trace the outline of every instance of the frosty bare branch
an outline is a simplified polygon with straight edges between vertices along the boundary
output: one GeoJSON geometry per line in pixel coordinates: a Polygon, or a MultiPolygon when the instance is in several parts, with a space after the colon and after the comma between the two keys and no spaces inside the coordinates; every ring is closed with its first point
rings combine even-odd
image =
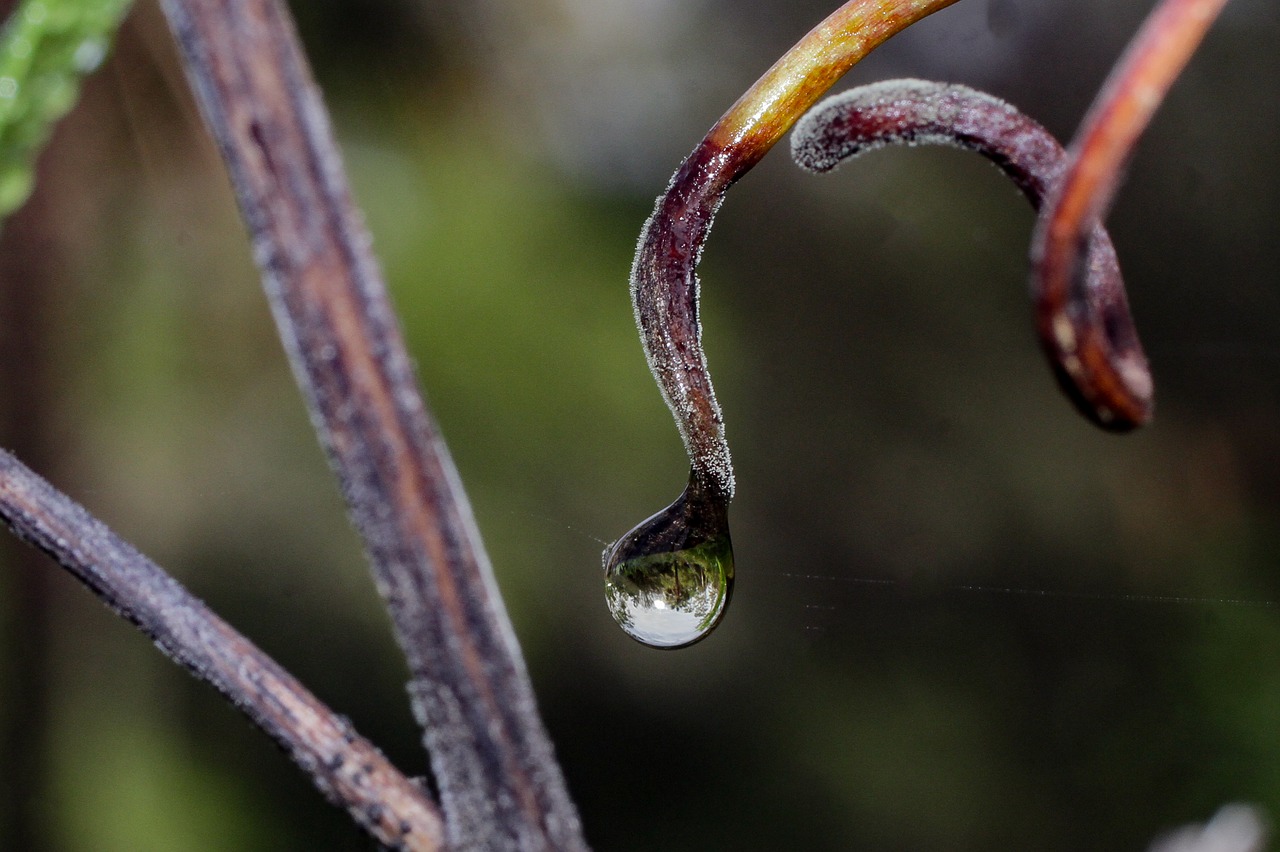
{"type": "Polygon", "coordinates": [[[18,536],[46,552],[114,610],[154,640],[163,652],[217,689],[282,746],[333,803],[345,808],[372,836],[388,847],[425,852],[441,848],[443,831],[438,811],[423,791],[394,768],[380,752],[256,646],[213,613],[180,584],[82,508],[6,452],[0,451],[0,515],[18,536]]]}

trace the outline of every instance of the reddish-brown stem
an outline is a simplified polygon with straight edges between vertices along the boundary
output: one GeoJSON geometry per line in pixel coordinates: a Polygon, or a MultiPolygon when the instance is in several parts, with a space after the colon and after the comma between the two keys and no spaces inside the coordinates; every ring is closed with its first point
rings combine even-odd
{"type": "MultiPolygon", "coordinates": [[[[854,89],[826,99],[803,118],[792,137],[793,156],[802,167],[819,172],[829,171],[848,158],[891,144],[944,144],[978,152],[998,166],[1019,188],[1038,211],[1047,191],[1058,183],[1066,163],[1066,152],[1046,129],[1008,104],[992,96],[961,86],[915,80],[893,80],[854,89]]],[[[1146,362],[1129,311],[1115,252],[1107,232],[1097,224],[1090,239],[1087,284],[1073,295],[1066,314],[1075,338],[1096,337],[1109,340],[1124,369],[1146,371],[1146,362]]],[[[1094,408],[1099,391],[1081,383],[1088,378],[1056,358],[1055,340],[1042,341],[1056,375],[1070,398],[1084,414],[1098,424],[1115,430],[1140,424],[1122,419],[1122,412],[1094,408]]]]}
{"type": "Polygon", "coordinates": [[[450,846],[480,849],[582,848],[579,822],[537,711],[531,686],[452,461],[419,393],[411,362],[360,217],[352,203],[325,110],[284,5],[278,0],[166,0],[164,6],[203,114],[227,164],[284,344],[369,556],[412,674],[410,687],[440,793],[450,846]]]}
{"type": "Polygon", "coordinates": [[[443,829],[437,811],[425,793],[391,765],[381,753],[245,637],[236,632],[171,577],[79,506],[8,454],[0,450],[0,515],[17,535],[51,556],[115,611],[141,629],[165,653],[217,689],[276,740],[333,803],[343,807],[379,842],[391,848],[425,852],[442,848],[443,829]]]}
{"type": "Polygon", "coordinates": [[[1090,403],[1102,416],[1118,423],[1143,423],[1151,417],[1151,381],[1145,365],[1128,358],[1100,328],[1073,315],[1085,301],[1079,292],[1088,286],[1082,262],[1090,233],[1109,207],[1123,166],[1160,103],[1226,0],[1165,0],[1151,14],[1108,79],[1068,151],[1068,165],[1057,189],[1051,194],[1039,218],[1031,252],[1040,333],[1054,358],[1068,367],[1074,383],[1091,391],[1090,403]]]}
{"type": "Polygon", "coordinates": [[[701,343],[696,266],[711,223],[729,187],[758,162],[804,112],[845,72],[886,39],[922,18],[951,4],[956,0],[851,0],[810,31],[729,109],[681,165],[642,231],[631,275],[633,304],[645,353],[659,387],[674,416],[689,455],[694,474],[725,499],[733,496],[734,480],[721,412],[715,396],[701,343]]]}

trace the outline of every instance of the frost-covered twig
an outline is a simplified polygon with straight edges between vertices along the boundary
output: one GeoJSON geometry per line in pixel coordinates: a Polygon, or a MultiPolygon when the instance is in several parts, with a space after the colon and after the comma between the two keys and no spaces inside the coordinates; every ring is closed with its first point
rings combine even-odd
{"type": "Polygon", "coordinates": [[[450,845],[489,850],[583,847],[579,822],[537,711],[531,686],[452,461],[426,409],[367,234],[352,203],[327,115],[285,6],[276,0],[166,0],[163,4],[205,119],[227,164],[282,339],[369,556],[412,674],[410,687],[440,793],[450,845]]]}
{"type": "Polygon", "coordinates": [[[628,532],[604,553],[606,600],[618,624],[631,636],[656,647],[682,647],[701,639],[721,620],[727,606],[734,571],[726,508],[736,489],[729,448],[702,345],[696,267],[712,221],[730,186],[758,162],[794,123],[844,73],[890,36],[956,0],[850,0],[812,30],[776,62],[720,119],[681,164],[642,230],[631,274],[632,302],[644,352],[660,391],[672,413],[690,459],[689,485],[675,502],[628,532]],[[638,615],[659,617],[661,629],[636,630],[638,615]],[[697,593],[689,595],[684,575],[691,571],[697,593]],[[670,591],[654,605],[653,591],[661,587],[670,591]]]}
{"type": "Polygon", "coordinates": [[[686,445],[694,473],[727,499],[734,495],[734,478],[719,405],[716,400],[702,347],[698,310],[698,282],[695,269],[713,219],[729,187],[759,161],[806,110],[848,70],[889,37],[930,14],[950,5],[956,0],[850,0],[801,39],[726,112],[682,163],[643,229],[631,274],[632,299],[645,355],[686,445]]]}
{"type": "Polygon", "coordinates": [[[114,610],[152,638],[163,652],[220,691],[278,743],[333,803],[345,808],[372,836],[388,847],[425,852],[442,848],[441,818],[424,791],[394,768],[379,751],[244,636],[234,630],[170,576],[78,505],[7,453],[0,450],[0,517],[22,538],[50,555],[114,610]]]}

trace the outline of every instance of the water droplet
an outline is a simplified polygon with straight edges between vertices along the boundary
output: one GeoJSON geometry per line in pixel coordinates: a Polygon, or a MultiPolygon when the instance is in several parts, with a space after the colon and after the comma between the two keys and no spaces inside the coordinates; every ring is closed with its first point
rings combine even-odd
{"type": "Polygon", "coordinates": [[[687,646],[705,637],[715,628],[727,608],[733,584],[734,563],[727,517],[727,500],[692,472],[687,488],[673,504],[632,529],[607,550],[604,554],[606,603],[615,620],[629,636],[651,647],[671,649],[687,646]]]}

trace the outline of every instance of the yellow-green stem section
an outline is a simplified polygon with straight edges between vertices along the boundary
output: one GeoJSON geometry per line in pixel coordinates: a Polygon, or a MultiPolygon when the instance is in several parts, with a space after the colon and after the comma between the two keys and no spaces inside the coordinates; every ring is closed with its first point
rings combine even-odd
{"type": "Polygon", "coordinates": [[[724,115],[706,137],[719,146],[751,149],[758,161],[791,127],[838,79],[876,47],[895,34],[926,16],[953,4],[957,0],[849,0],[806,35],[757,81],[724,115]]]}

